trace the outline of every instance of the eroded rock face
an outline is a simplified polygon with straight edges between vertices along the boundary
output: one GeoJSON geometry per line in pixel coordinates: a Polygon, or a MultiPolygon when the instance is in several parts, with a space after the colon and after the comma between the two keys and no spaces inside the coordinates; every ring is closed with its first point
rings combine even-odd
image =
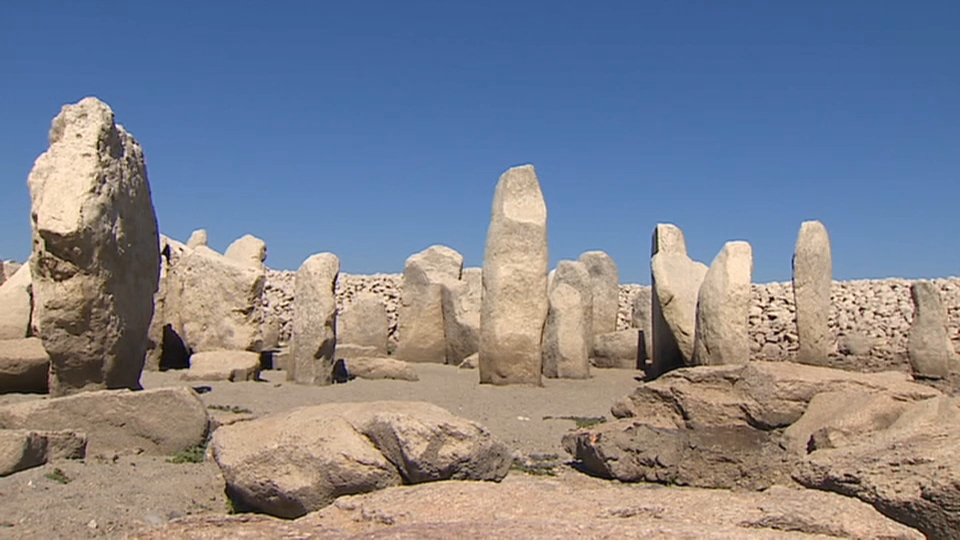
{"type": "Polygon", "coordinates": [[[501,176],[495,192],[485,251],[482,275],[483,287],[480,328],[479,373],[481,383],[499,384],[540,384],[542,359],[541,338],[548,309],[547,290],[548,259],[547,238],[547,210],[534,167],[528,165],[510,169],[501,176]]]}
{"type": "Polygon", "coordinates": [[[593,334],[597,335],[617,331],[617,315],[619,308],[619,272],[616,264],[608,254],[602,251],[591,251],[582,254],[579,260],[586,268],[590,275],[593,287],[592,296],[593,302],[591,319],[593,326],[593,334]]]}
{"type": "Polygon", "coordinates": [[[793,259],[793,285],[796,309],[797,333],[799,340],[799,347],[796,358],[799,363],[824,366],[833,347],[833,340],[828,325],[831,304],[832,258],[829,235],[823,224],[818,221],[808,221],[803,223],[799,232],[793,259]]]}
{"type": "Polygon", "coordinates": [[[13,339],[22,339],[30,335],[30,326],[32,306],[32,290],[30,269],[29,265],[23,265],[11,277],[0,286],[0,339],[8,340],[13,339]]]}
{"type": "Polygon", "coordinates": [[[713,365],[746,363],[750,358],[750,341],[748,331],[748,320],[751,297],[751,283],[753,264],[751,245],[743,241],[727,243],[710,266],[699,289],[696,311],[695,342],[692,365],[713,365]]]}
{"type": "Polygon", "coordinates": [[[911,287],[911,295],[914,306],[914,317],[908,335],[908,355],[913,372],[917,377],[939,379],[947,377],[952,369],[956,371],[957,357],[946,329],[946,312],[942,305],[938,287],[930,281],[917,281],[911,287]]]}
{"type": "Polygon", "coordinates": [[[224,253],[224,257],[255,268],[262,269],[267,256],[267,247],[265,241],[247,233],[230,244],[224,253]]]}
{"type": "Polygon", "coordinates": [[[275,516],[293,518],[328,505],[340,496],[368,492],[405,483],[417,483],[448,479],[499,480],[505,476],[511,462],[509,450],[478,424],[458,418],[431,404],[415,402],[371,402],[351,404],[332,404],[301,408],[282,414],[224,427],[215,431],[212,443],[213,455],[223,472],[232,496],[257,509],[275,516]]]}
{"type": "Polygon", "coordinates": [[[560,261],[549,281],[549,308],[543,335],[543,375],[549,378],[572,378],[581,379],[589,377],[589,359],[593,342],[593,328],[592,319],[594,308],[593,298],[594,284],[587,268],[582,262],[560,261]]]}
{"type": "Polygon", "coordinates": [[[336,307],[335,288],[340,266],[339,258],[331,253],[323,253],[309,257],[297,271],[295,289],[293,333],[292,339],[293,353],[292,372],[288,372],[288,379],[301,384],[332,385],[332,373],[335,359],[337,312],[336,307]]]}
{"type": "Polygon", "coordinates": [[[400,340],[396,353],[397,358],[412,362],[446,363],[447,349],[445,337],[443,305],[443,286],[460,281],[464,257],[452,249],[444,246],[435,245],[408,258],[404,270],[399,321],[400,340]]]}
{"type": "Polygon", "coordinates": [[[352,300],[344,306],[337,318],[337,337],[338,343],[367,347],[371,347],[379,354],[387,354],[388,328],[388,320],[385,304],[381,296],[371,292],[362,292],[353,296],[352,300]]]}
{"type": "Polygon", "coordinates": [[[38,158],[29,177],[33,239],[31,263],[32,287],[40,337],[51,359],[50,390],[54,396],[107,388],[139,388],[147,333],[153,310],[153,296],[158,287],[159,269],[158,232],[142,149],[131,134],[115,123],[112,109],[95,98],[86,98],[75,105],[65,105],[51,126],[48,150],[38,158]]]}
{"type": "Polygon", "coordinates": [[[448,364],[458,365],[467,357],[478,352],[480,335],[480,318],[482,287],[482,268],[467,268],[462,271],[460,281],[443,283],[443,314],[446,345],[446,360],[448,364]]]}

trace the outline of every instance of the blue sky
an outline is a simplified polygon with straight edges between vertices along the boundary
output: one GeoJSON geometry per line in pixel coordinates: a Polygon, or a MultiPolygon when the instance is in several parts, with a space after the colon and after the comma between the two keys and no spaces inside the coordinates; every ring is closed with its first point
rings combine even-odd
{"type": "Polygon", "coordinates": [[[345,273],[401,272],[406,257],[435,243],[463,252],[467,266],[481,266],[494,186],[501,173],[515,164],[535,164],[548,207],[551,265],[593,249],[606,250],[619,264],[622,282],[649,283],[650,235],[656,222],[672,222],[684,229],[691,257],[709,263],[727,240],[748,240],[754,248],[756,282],[789,281],[792,250],[801,221],[820,218],[832,234],[835,279],[960,276],[960,2],[820,1],[794,2],[742,1],[412,1],[324,2],[40,0],[3,3],[0,18],[0,258],[24,259],[30,251],[27,174],[45,147],[50,122],[62,106],[93,94],[107,102],[144,147],[160,231],[184,241],[195,228],[207,228],[212,248],[223,250],[234,239],[249,232],[267,241],[269,267],[293,270],[313,252],[338,253],[345,273]]]}

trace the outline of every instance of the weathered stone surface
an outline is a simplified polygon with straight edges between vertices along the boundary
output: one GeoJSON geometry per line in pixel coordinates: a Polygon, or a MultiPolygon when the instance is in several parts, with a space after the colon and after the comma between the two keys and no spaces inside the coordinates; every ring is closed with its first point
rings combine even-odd
{"type": "Polygon", "coordinates": [[[335,288],[340,266],[340,260],[330,252],[310,256],[297,271],[296,278],[294,309],[294,324],[292,340],[293,354],[292,372],[287,378],[301,384],[332,385],[332,372],[335,359],[337,315],[335,293],[335,288]]]}
{"type": "Polygon", "coordinates": [[[204,442],[207,433],[208,421],[206,409],[194,391],[185,387],[138,391],[120,390],[87,392],[60,398],[23,402],[0,407],[0,429],[59,430],[76,430],[86,433],[88,440],[87,453],[127,452],[141,450],[147,453],[165,455],[188,449],[204,442]]]}
{"type": "Polygon", "coordinates": [[[230,244],[224,253],[224,257],[255,268],[262,268],[267,256],[267,247],[265,241],[247,233],[230,244]]]}
{"type": "Polygon", "coordinates": [[[339,343],[339,333],[338,335],[338,342],[335,351],[335,357],[338,359],[350,359],[362,357],[376,357],[385,356],[376,347],[370,346],[365,346],[349,344],[343,344],[339,343]]]}
{"type": "Polygon", "coordinates": [[[214,433],[212,444],[213,455],[223,472],[231,495],[261,511],[281,517],[298,517],[328,505],[340,496],[367,492],[395,485],[449,479],[500,480],[504,477],[511,462],[509,450],[478,424],[458,418],[438,407],[424,403],[390,402],[319,405],[221,428],[214,433]]]}
{"type": "Polygon", "coordinates": [[[443,312],[446,346],[446,363],[454,365],[459,365],[467,357],[479,351],[480,319],[482,288],[482,268],[467,268],[462,271],[460,280],[455,282],[449,281],[444,283],[442,292],[443,298],[443,312]]]}
{"type": "Polygon", "coordinates": [[[380,357],[359,356],[347,359],[346,363],[349,374],[358,378],[371,380],[386,379],[413,381],[418,381],[419,377],[409,363],[395,359],[380,357]]]}
{"type": "Polygon", "coordinates": [[[595,336],[591,360],[592,364],[597,367],[604,368],[639,369],[639,331],[635,329],[628,329],[595,336]]]}
{"type": "Polygon", "coordinates": [[[844,446],[861,435],[883,430],[891,426],[911,404],[885,393],[857,391],[821,392],[812,398],[804,414],[784,431],[783,441],[788,450],[800,455],[822,448],[844,446]]]}
{"type": "Polygon", "coordinates": [[[467,357],[457,366],[461,369],[477,369],[479,365],[479,351],[467,357]]]}
{"type": "Polygon", "coordinates": [[[584,262],[560,261],[555,271],[551,274],[548,290],[549,309],[544,329],[542,348],[543,375],[549,378],[568,378],[581,379],[589,377],[589,359],[593,345],[593,328],[592,319],[594,311],[593,295],[595,288],[595,284],[584,262]]]}
{"type": "Polygon", "coordinates": [[[161,234],[159,238],[160,258],[160,276],[157,290],[154,296],[154,311],[148,330],[145,369],[154,371],[171,366],[181,367],[187,365],[189,353],[183,340],[183,326],[180,308],[183,284],[178,273],[180,263],[188,249],[185,245],[161,234]]]}
{"type": "Polygon", "coordinates": [[[651,242],[651,303],[652,331],[650,337],[652,354],[649,375],[658,376],[670,370],[685,366],[682,353],[672,331],[663,316],[660,300],[657,295],[656,278],[652,263],[654,257],[659,253],[671,253],[687,256],[684,233],[677,226],[670,224],[657,224],[653,232],[651,242]]]}
{"type": "Polygon", "coordinates": [[[796,309],[797,334],[799,339],[799,347],[796,358],[799,363],[824,366],[833,347],[833,339],[828,327],[831,304],[832,260],[830,240],[826,228],[818,221],[807,221],[802,224],[798,237],[793,258],[793,285],[796,309]]]}
{"type": "Polygon", "coordinates": [[[834,449],[817,450],[807,456],[794,472],[794,478],[805,486],[856,497],[872,505],[884,514],[900,522],[917,528],[929,538],[956,538],[960,531],[960,451],[960,407],[956,398],[941,397],[913,404],[888,428],[860,438],[851,444],[834,449]]]}
{"type": "Polygon", "coordinates": [[[14,473],[38,466],[57,459],[81,459],[85,457],[86,446],[87,442],[84,434],[71,431],[41,431],[0,429],[0,477],[7,476],[14,473]]]}
{"type": "Polygon", "coordinates": [[[208,235],[206,229],[199,229],[193,231],[190,236],[186,244],[187,247],[191,248],[195,248],[201,246],[208,246],[208,235]]]}
{"type": "Polygon", "coordinates": [[[653,328],[652,321],[653,317],[652,306],[652,288],[644,288],[640,293],[635,296],[631,311],[632,315],[631,320],[631,327],[642,331],[644,336],[645,360],[653,358],[653,328]]]}
{"type": "Polygon", "coordinates": [[[705,366],[676,370],[656,380],[643,384],[628,396],[617,401],[611,410],[613,416],[642,418],[645,423],[658,427],[675,428],[717,427],[746,425],[764,429],[772,429],[789,426],[802,416],[812,398],[822,392],[845,391],[859,391],[890,395],[901,401],[917,401],[941,395],[937,390],[912,382],[908,374],[900,372],[861,373],[783,362],[751,362],[743,365],[705,366]]]}
{"type": "Polygon", "coordinates": [[[175,303],[182,326],[182,338],[193,353],[216,350],[246,350],[258,352],[262,347],[261,327],[263,322],[262,299],[264,283],[264,271],[227,258],[206,247],[201,246],[194,249],[185,250],[175,269],[179,285],[179,297],[175,303]]]}
{"type": "Polygon", "coordinates": [[[46,393],[48,389],[49,358],[39,338],[25,338],[14,340],[0,340],[0,394],[7,393],[46,393]]]}
{"type": "Polygon", "coordinates": [[[579,256],[579,262],[584,264],[590,275],[593,286],[593,301],[592,314],[593,334],[597,335],[617,331],[617,314],[619,307],[619,272],[616,264],[608,254],[602,251],[589,251],[579,256]]]}
{"type": "Polygon", "coordinates": [[[908,336],[908,355],[914,375],[918,377],[938,379],[947,377],[951,370],[956,370],[957,357],[946,329],[946,312],[942,305],[938,288],[930,281],[917,281],[911,287],[911,295],[914,307],[914,315],[908,336]]]}
{"type": "Polygon", "coordinates": [[[369,292],[362,292],[353,296],[352,300],[344,306],[337,318],[337,338],[338,344],[347,344],[373,348],[378,353],[387,354],[388,326],[388,321],[385,303],[380,295],[369,292]]]}
{"type": "MultiPolygon", "coordinates": [[[[673,340],[677,345],[683,365],[690,365],[694,351],[697,295],[708,269],[706,265],[692,260],[685,253],[661,252],[654,255],[651,261],[651,266],[654,279],[655,299],[658,303],[656,310],[666,324],[666,328],[655,325],[654,348],[656,361],[657,342],[673,340]],[[668,331],[670,336],[664,334],[668,331]]],[[[678,357],[661,358],[664,367],[678,367],[678,357]]],[[[662,374],[663,370],[655,367],[654,372],[662,374]]]]}
{"type": "Polygon", "coordinates": [[[739,241],[727,243],[710,266],[699,289],[696,311],[695,342],[692,365],[713,365],[746,363],[750,358],[750,344],[748,330],[748,320],[751,295],[751,283],[753,264],[752,250],[749,243],[739,241]]]}
{"type": "Polygon", "coordinates": [[[31,286],[31,275],[29,265],[24,265],[5,282],[0,287],[0,339],[8,340],[25,338],[29,335],[32,305],[31,286]]]}
{"type": "Polygon", "coordinates": [[[29,177],[33,250],[31,260],[32,288],[40,336],[51,359],[51,394],[58,395],[105,388],[138,388],[144,360],[144,343],[153,308],[152,297],[157,287],[159,263],[157,227],[142,149],[131,135],[114,122],[113,111],[97,98],[86,98],[77,104],[64,106],[51,125],[48,150],[37,159],[29,177]]]}
{"type": "Polygon", "coordinates": [[[443,287],[460,281],[464,257],[453,249],[443,246],[435,245],[408,258],[404,269],[401,302],[399,313],[399,326],[400,340],[396,353],[397,357],[406,361],[442,363],[446,363],[447,345],[445,339],[443,308],[443,287]]]}
{"type": "Polygon", "coordinates": [[[246,351],[207,351],[193,354],[190,358],[190,368],[180,376],[183,380],[198,381],[221,381],[240,382],[257,380],[260,372],[260,358],[258,353],[246,351]]]}
{"type": "Polygon", "coordinates": [[[534,167],[528,165],[510,169],[501,176],[495,192],[484,257],[479,372],[481,383],[502,384],[541,384],[541,337],[548,309],[547,290],[548,259],[547,236],[547,210],[534,167]]]}

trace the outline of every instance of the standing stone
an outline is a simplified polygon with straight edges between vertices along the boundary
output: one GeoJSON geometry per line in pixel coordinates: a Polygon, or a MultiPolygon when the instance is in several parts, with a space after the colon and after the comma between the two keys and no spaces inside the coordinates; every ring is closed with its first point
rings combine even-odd
{"type": "Polygon", "coordinates": [[[257,268],[262,268],[267,255],[267,247],[265,241],[248,234],[241,237],[230,244],[223,255],[229,259],[257,268]]]}
{"type": "Polygon", "coordinates": [[[589,378],[589,358],[593,345],[593,328],[592,319],[595,314],[593,296],[595,289],[595,284],[584,262],[560,261],[550,280],[548,291],[549,308],[544,331],[542,348],[543,362],[543,375],[549,378],[561,378],[582,379],[589,378]]]}
{"type": "Polygon", "coordinates": [[[34,253],[31,260],[32,286],[41,341],[51,358],[50,393],[59,396],[89,390],[123,388],[139,389],[147,336],[159,274],[158,232],[143,153],[135,138],[114,122],[114,114],[107,105],[95,98],[87,98],[74,105],[66,105],[52,123],[49,149],[37,159],[29,178],[34,253]]]}
{"type": "Polygon", "coordinates": [[[699,290],[696,312],[695,343],[693,365],[745,364],[750,358],[750,338],[748,334],[748,321],[751,296],[751,285],[753,262],[751,245],[745,241],[727,242],[712,263],[699,290]]]}
{"type": "Polygon", "coordinates": [[[341,263],[337,257],[329,252],[311,256],[300,266],[295,277],[294,309],[292,343],[293,351],[292,373],[287,378],[301,384],[331,385],[335,358],[337,313],[336,308],[335,289],[341,263]]]}
{"type": "Polygon", "coordinates": [[[370,292],[359,292],[345,306],[337,318],[337,339],[338,347],[342,344],[346,344],[373,348],[373,352],[387,355],[388,323],[386,308],[382,295],[370,292]]]}
{"type": "Polygon", "coordinates": [[[435,245],[408,258],[405,265],[399,313],[399,341],[396,356],[403,360],[413,362],[422,362],[445,363],[447,346],[445,341],[443,311],[443,286],[458,282],[462,273],[463,256],[449,247],[435,245]]]}
{"type": "Polygon", "coordinates": [[[908,356],[914,375],[921,378],[935,379],[946,378],[956,363],[956,354],[946,329],[946,312],[943,307],[938,288],[932,281],[917,281],[912,284],[910,289],[914,307],[914,316],[908,335],[908,356]]]}
{"type": "Polygon", "coordinates": [[[831,304],[832,266],[831,246],[828,232],[820,221],[807,221],[802,224],[798,237],[793,258],[793,285],[795,301],[797,331],[799,346],[796,359],[800,363],[814,365],[826,365],[832,342],[828,322],[831,304]]]}
{"type": "Polygon", "coordinates": [[[652,351],[651,359],[650,374],[655,377],[684,365],[683,356],[670,328],[663,316],[656,288],[656,277],[653,271],[653,258],[659,253],[673,253],[687,255],[684,233],[677,226],[670,224],[657,224],[652,235],[651,246],[651,312],[652,316],[651,333],[649,337],[652,351]]]}
{"type": "Polygon", "coordinates": [[[0,287],[0,340],[23,339],[29,335],[32,308],[31,283],[31,274],[29,265],[24,265],[4,283],[0,287]]]}
{"type": "Polygon", "coordinates": [[[208,235],[206,229],[199,229],[192,232],[187,242],[186,246],[190,248],[195,248],[201,246],[208,246],[208,235]]]}
{"type": "Polygon", "coordinates": [[[459,281],[445,283],[443,287],[443,307],[444,329],[446,344],[446,363],[453,365],[460,365],[465,358],[479,351],[481,297],[482,293],[482,268],[468,268],[463,270],[459,281]]]}
{"type": "Polygon", "coordinates": [[[593,286],[593,311],[592,320],[594,336],[617,331],[617,316],[619,309],[619,273],[616,264],[610,256],[602,251],[590,251],[581,255],[578,261],[585,265],[590,275],[593,286]]]}
{"type": "MultiPolygon", "coordinates": [[[[182,339],[183,329],[180,316],[179,300],[181,292],[180,276],[175,272],[187,249],[185,245],[161,234],[159,238],[160,242],[160,276],[157,290],[154,296],[154,309],[148,333],[145,370],[155,371],[160,370],[164,359],[164,342],[165,335],[168,341],[166,351],[169,356],[173,350],[171,341],[175,335],[181,342],[177,345],[183,346],[182,339]]],[[[180,366],[188,365],[187,354],[174,364],[180,366]]]]}
{"type": "Polygon", "coordinates": [[[548,258],[547,235],[547,210],[534,167],[529,165],[510,169],[502,175],[496,187],[487,239],[482,276],[483,288],[481,308],[479,375],[481,383],[504,384],[541,384],[541,338],[548,309],[547,290],[548,258]]]}
{"type": "Polygon", "coordinates": [[[632,320],[631,327],[641,330],[643,337],[644,351],[641,351],[642,360],[653,359],[652,302],[652,287],[642,287],[634,299],[632,311],[632,320]]]}

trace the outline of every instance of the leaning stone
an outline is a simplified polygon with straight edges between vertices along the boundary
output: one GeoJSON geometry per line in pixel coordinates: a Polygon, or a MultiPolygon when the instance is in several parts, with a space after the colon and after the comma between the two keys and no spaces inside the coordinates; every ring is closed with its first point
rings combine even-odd
{"type": "Polygon", "coordinates": [[[247,351],[206,351],[193,354],[190,358],[190,368],[180,376],[182,380],[193,381],[226,381],[233,382],[254,381],[258,379],[261,367],[259,354],[247,351]]]}
{"type": "Polygon", "coordinates": [[[42,465],[57,459],[81,459],[85,457],[87,441],[84,434],[71,431],[41,431],[0,429],[0,478],[8,475],[42,465]]]}
{"type": "Polygon", "coordinates": [[[485,250],[482,278],[483,282],[480,333],[480,383],[541,385],[541,337],[548,309],[547,290],[548,258],[547,235],[547,210],[534,167],[528,165],[510,169],[501,176],[496,188],[485,250]]]}
{"type": "Polygon", "coordinates": [[[617,316],[619,309],[619,272],[616,264],[608,254],[602,251],[591,251],[582,254],[578,261],[584,264],[590,275],[593,287],[592,295],[593,301],[592,312],[593,335],[597,335],[617,331],[617,316]]]}
{"type": "Polygon", "coordinates": [[[828,323],[831,305],[832,265],[831,245],[828,233],[823,224],[818,221],[807,221],[802,224],[798,237],[793,258],[793,285],[796,310],[797,332],[799,340],[799,348],[796,358],[799,363],[814,365],[826,365],[832,345],[832,341],[828,323]]]}
{"type": "Polygon", "coordinates": [[[229,245],[224,253],[224,257],[255,268],[262,268],[267,255],[267,247],[265,241],[248,234],[239,238],[229,245]]]}
{"type": "Polygon", "coordinates": [[[187,247],[191,248],[195,248],[201,246],[208,246],[208,235],[206,229],[199,229],[192,232],[186,244],[187,247]]]}
{"type": "Polygon", "coordinates": [[[31,290],[31,275],[29,265],[24,265],[4,283],[0,287],[0,339],[22,339],[29,335],[32,305],[31,290]]]}
{"type": "Polygon", "coordinates": [[[87,392],[66,397],[17,403],[0,407],[0,429],[59,430],[76,430],[86,433],[88,440],[88,453],[130,452],[139,450],[156,455],[168,455],[203,444],[207,434],[208,420],[206,409],[195,392],[185,386],[140,391],[114,390],[87,392]]]}
{"type": "Polygon", "coordinates": [[[330,252],[310,256],[298,269],[295,280],[294,309],[292,342],[293,352],[293,371],[287,378],[301,384],[327,385],[332,384],[332,375],[336,345],[336,308],[335,289],[340,267],[340,260],[330,252]]]}
{"type": "Polygon", "coordinates": [[[639,361],[639,331],[635,329],[628,329],[595,336],[592,354],[592,364],[597,367],[604,368],[637,369],[641,367],[639,361]]]}
{"type": "Polygon", "coordinates": [[[652,353],[650,371],[649,375],[656,377],[671,370],[685,365],[684,357],[673,331],[667,322],[662,311],[661,302],[658,296],[656,273],[653,266],[653,260],[659,253],[672,254],[683,258],[687,257],[685,238],[681,229],[671,224],[657,224],[652,234],[651,247],[651,333],[649,337],[652,353]]]}
{"type": "Polygon", "coordinates": [[[145,344],[153,309],[153,296],[158,287],[159,269],[158,232],[143,153],[135,138],[114,122],[114,114],[108,106],[95,98],[87,98],[74,105],[65,105],[51,126],[49,149],[38,158],[29,177],[33,239],[31,270],[40,336],[51,359],[50,392],[56,396],[107,388],[139,388],[145,355],[145,344]]]}
{"type": "Polygon", "coordinates": [[[406,361],[419,362],[445,363],[447,349],[444,331],[443,304],[442,292],[445,285],[456,283],[460,280],[463,262],[463,257],[453,249],[443,246],[435,245],[408,258],[404,268],[401,303],[399,310],[399,343],[396,353],[397,357],[406,361]]]}
{"type": "Polygon", "coordinates": [[[696,311],[695,344],[692,365],[742,364],[750,360],[750,338],[748,332],[748,321],[751,298],[751,284],[753,264],[752,250],[749,243],[740,241],[727,243],[710,266],[699,289],[696,311]]]}
{"type": "Polygon", "coordinates": [[[410,381],[418,381],[419,377],[409,363],[395,359],[379,357],[355,357],[345,361],[349,374],[358,378],[371,380],[388,379],[410,381]]]}
{"type": "Polygon", "coordinates": [[[938,379],[947,377],[952,369],[956,368],[957,357],[946,329],[947,316],[942,304],[938,287],[930,281],[919,281],[913,283],[910,290],[914,306],[914,316],[908,335],[907,347],[910,364],[915,376],[923,378],[938,379]]]}
{"type": "Polygon", "coordinates": [[[563,378],[582,379],[589,378],[589,359],[593,344],[593,329],[592,318],[594,311],[593,295],[595,290],[595,284],[585,264],[581,262],[567,261],[560,261],[550,281],[548,294],[549,308],[543,334],[543,375],[549,378],[563,378]]]}
{"type": "Polygon", "coordinates": [[[697,299],[700,288],[708,269],[706,265],[692,260],[686,254],[662,252],[652,257],[651,266],[654,277],[655,299],[658,303],[655,311],[661,316],[665,326],[655,326],[654,347],[655,357],[657,353],[657,343],[667,342],[669,348],[675,343],[680,356],[660,359],[660,368],[654,366],[654,372],[661,373],[663,368],[677,367],[677,362],[682,360],[682,365],[691,365],[694,349],[697,299]]]}
{"type": "Polygon", "coordinates": [[[444,330],[446,345],[446,360],[448,364],[457,365],[461,363],[463,359],[479,351],[480,320],[482,285],[482,268],[467,268],[462,271],[460,280],[455,282],[446,282],[443,286],[443,308],[444,330]]]}
{"type": "Polygon", "coordinates": [[[0,394],[9,393],[48,393],[48,383],[49,358],[39,338],[26,338],[14,340],[0,340],[0,394]]]}
{"type": "Polygon", "coordinates": [[[389,329],[386,307],[382,295],[370,292],[360,292],[354,296],[350,302],[346,304],[337,317],[337,343],[366,347],[372,347],[378,354],[386,354],[389,329]]]}

